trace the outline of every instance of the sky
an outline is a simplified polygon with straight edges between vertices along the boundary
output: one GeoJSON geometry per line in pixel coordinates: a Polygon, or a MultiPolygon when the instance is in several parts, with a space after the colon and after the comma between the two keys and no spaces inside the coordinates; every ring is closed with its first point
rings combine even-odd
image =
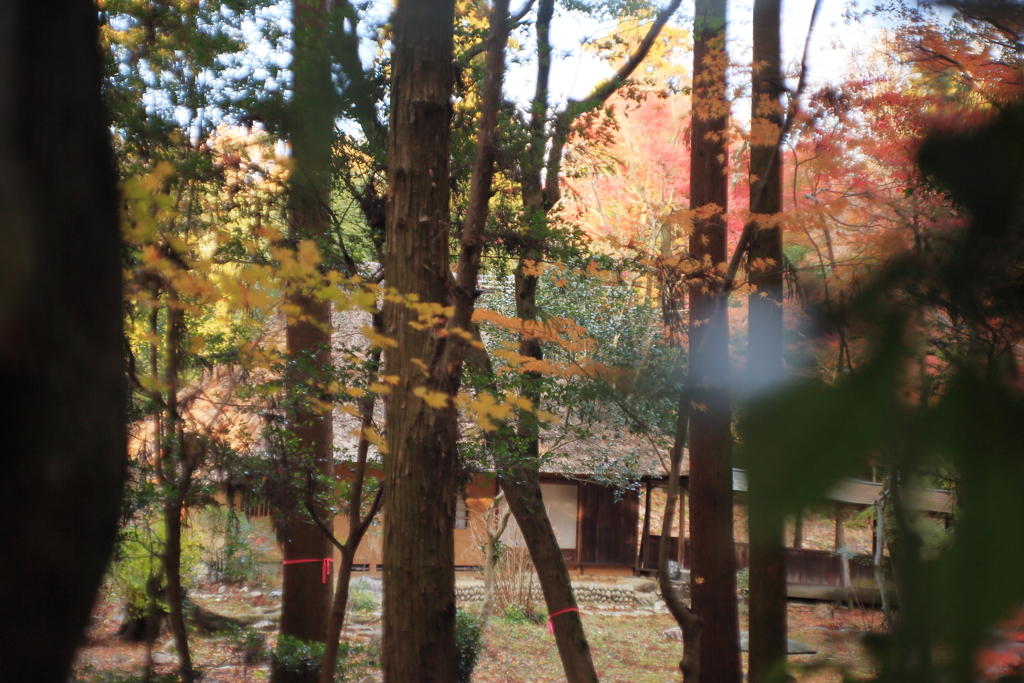
{"type": "MultiPolygon", "coordinates": [[[[552,29],[554,48],[565,55],[552,67],[552,92],[559,99],[584,97],[594,85],[610,75],[614,67],[581,49],[582,44],[610,31],[615,25],[561,14],[552,29]]],[[[846,0],[822,0],[811,44],[808,75],[811,84],[821,84],[841,77],[847,72],[852,54],[867,49],[878,34],[879,28],[874,24],[848,25],[843,16],[849,4],[846,0]]],[[[784,59],[787,64],[798,64],[803,51],[813,7],[813,0],[783,0],[783,43],[784,59]]],[[[729,51],[732,61],[740,63],[749,62],[751,46],[751,0],[730,0],[728,10],[729,51]]],[[[528,99],[535,83],[532,64],[521,64],[511,67],[506,80],[506,90],[517,99],[528,99]]],[[[685,24],[685,18],[692,17],[693,3],[688,0],[677,14],[676,22],[685,24]]]]}
{"type": "MultiPolygon", "coordinates": [[[[560,57],[552,64],[551,95],[555,105],[570,97],[578,99],[586,96],[595,85],[609,76],[618,65],[600,60],[593,50],[583,49],[584,45],[615,29],[615,22],[588,19],[572,13],[558,12],[552,26],[553,46],[560,57]]],[[[877,24],[847,24],[844,15],[849,6],[867,0],[821,0],[819,15],[812,36],[809,63],[809,83],[811,87],[840,79],[851,70],[853,55],[865,52],[880,33],[877,24]]],[[[285,69],[290,61],[290,41],[285,40],[275,52],[261,34],[266,23],[275,24],[286,33],[290,30],[289,2],[282,0],[278,4],[261,10],[258,20],[243,27],[248,44],[245,54],[237,62],[239,72],[258,73],[267,71],[260,66],[271,62],[285,69]]],[[[783,42],[784,60],[794,74],[802,56],[815,0],[783,0],[783,42]]],[[[734,63],[743,64],[750,61],[752,0],[728,0],[728,32],[730,57],[734,63]]],[[[535,85],[535,63],[528,57],[520,61],[511,63],[507,73],[505,90],[508,97],[525,104],[532,96],[535,85]]],[[[362,30],[368,34],[378,25],[386,21],[393,7],[392,0],[372,0],[363,13],[362,30]]],[[[673,21],[685,27],[693,12],[693,0],[685,0],[673,21]]],[[[367,38],[362,51],[364,62],[368,66],[373,58],[374,44],[367,38]]],[[[744,109],[749,105],[741,100],[734,105],[736,117],[746,119],[744,109]]],[[[270,91],[281,86],[268,74],[260,76],[270,91]]]]}

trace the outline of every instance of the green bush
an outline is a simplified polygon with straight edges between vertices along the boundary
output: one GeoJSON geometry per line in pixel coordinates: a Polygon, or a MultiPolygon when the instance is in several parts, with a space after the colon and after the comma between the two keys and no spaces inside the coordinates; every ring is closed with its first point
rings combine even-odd
{"type": "Polygon", "coordinates": [[[358,590],[352,590],[349,595],[348,600],[348,610],[355,613],[370,613],[375,611],[378,606],[378,601],[376,595],[370,591],[358,590]]]}
{"type": "Polygon", "coordinates": [[[742,597],[745,602],[749,597],[749,568],[744,568],[736,571],[736,579],[737,593],[742,597]]]}
{"type": "Polygon", "coordinates": [[[457,679],[457,683],[470,683],[482,646],[482,633],[480,620],[475,616],[460,609],[456,615],[457,679]]]}
{"type": "Polygon", "coordinates": [[[520,625],[529,624],[541,625],[547,623],[547,614],[545,610],[541,609],[528,609],[519,604],[513,603],[509,603],[505,608],[501,618],[507,623],[520,625]]]}
{"type": "Polygon", "coordinates": [[[240,656],[243,666],[248,666],[267,660],[266,643],[265,635],[252,626],[238,626],[233,629],[230,635],[230,639],[232,646],[240,656]]]}
{"type": "Polygon", "coordinates": [[[274,669],[282,669],[290,673],[302,676],[318,674],[324,653],[324,643],[316,642],[309,642],[286,635],[280,635],[277,647],[271,654],[271,662],[274,669]]]}
{"type": "MultiPolygon", "coordinates": [[[[129,615],[140,616],[146,613],[149,596],[147,586],[151,578],[162,574],[161,565],[165,542],[165,525],[160,515],[154,514],[133,519],[121,532],[110,570],[110,576],[115,593],[126,602],[129,615]]],[[[181,563],[180,568],[182,584],[186,597],[197,584],[197,576],[202,550],[193,533],[186,529],[181,542],[181,563]]],[[[167,612],[167,604],[162,600],[166,581],[165,577],[157,589],[157,608],[167,612]]]]}
{"type": "Polygon", "coordinates": [[[236,510],[217,506],[208,506],[200,513],[197,525],[204,530],[209,540],[203,549],[203,559],[214,576],[223,581],[231,583],[264,583],[262,564],[272,553],[272,543],[264,532],[245,515],[236,510]]]}

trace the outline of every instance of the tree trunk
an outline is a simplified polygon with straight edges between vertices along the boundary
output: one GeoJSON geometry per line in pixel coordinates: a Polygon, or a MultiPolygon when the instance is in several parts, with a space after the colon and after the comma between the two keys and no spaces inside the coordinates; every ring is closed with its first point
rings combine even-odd
{"type": "Polygon", "coordinates": [[[178,400],[182,341],[184,330],[184,320],[176,292],[172,288],[167,295],[167,312],[166,331],[167,357],[165,381],[166,387],[166,422],[170,437],[158,446],[162,455],[157,464],[157,476],[165,497],[164,506],[165,539],[162,557],[167,584],[168,619],[179,662],[179,678],[184,683],[192,683],[194,676],[184,614],[184,598],[181,574],[182,514],[191,484],[195,466],[185,440],[183,421],[179,413],[178,400]]]}
{"type": "Polygon", "coordinates": [[[164,512],[165,516],[166,530],[164,561],[167,580],[167,597],[169,609],[169,622],[179,662],[179,678],[185,683],[191,683],[194,679],[194,675],[184,613],[184,596],[181,577],[181,552],[183,503],[191,477],[181,486],[177,486],[166,503],[164,512]]]}
{"type": "MultiPolygon", "coordinates": [[[[293,55],[294,85],[290,124],[293,168],[289,188],[289,231],[292,242],[321,237],[329,227],[330,150],[333,133],[333,88],[330,78],[330,63],[325,45],[327,38],[326,0],[293,0],[294,40],[293,55]]],[[[302,366],[292,370],[288,385],[294,400],[289,426],[297,452],[305,467],[310,467],[325,475],[331,475],[333,462],[332,415],[310,407],[300,397],[302,384],[318,369],[331,366],[330,304],[297,291],[289,294],[290,302],[298,307],[300,314],[289,319],[286,331],[287,348],[293,363],[302,366]]],[[[315,524],[302,519],[298,510],[292,510],[282,529],[283,575],[281,635],[308,641],[325,640],[328,610],[331,600],[331,582],[323,580],[321,560],[332,557],[332,544],[315,524]]],[[[314,674],[304,677],[276,668],[272,675],[275,681],[315,680],[314,674]]]]}
{"type": "Polygon", "coordinates": [[[887,624],[891,618],[889,601],[887,595],[882,564],[885,534],[884,517],[884,504],[883,497],[879,496],[875,503],[875,510],[876,516],[874,534],[873,568],[874,576],[879,592],[884,616],[887,624]]]}
{"type": "Polygon", "coordinates": [[[494,499],[489,507],[485,516],[485,533],[483,577],[484,587],[484,597],[481,609],[481,632],[486,638],[494,603],[494,572],[498,557],[498,544],[507,526],[511,513],[511,508],[506,507],[495,527],[494,515],[498,512],[500,503],[505,494],[499,493],[494,499]]]}
{"type": "Polygon", "coordinates": [[[121,248],[115,174],[107,120],[101,100],[101,68],[95,3],[83,0],[52,3],[4,1],[0,5],[0,214],[0,423],[3,469],[0,484],[0,622],[6,625],[0,644],[0,681],[65,682],[115,540],[126,467],[125,405],[126,396],[122,306],[121,248]]]}
{"type": "MultiPolygon", "coordinates": [[[[755,215],[776,215],[782,210],[781,156],[778,152],[778,135],[782,125],[780,21],[781,0],[755,0],[753,19],[753,74],[752,139],[750,157],[750,212],[755,215]]],[[[784,524],[765,525],[768,515],[762,514],[760,504],[764,497],[751,497],[750,522],[750,577],[748,681],[761,683],[772,669],[787,658],[786,610],[787,606],[784,524]]],[[[751,394],[769,390],[783,380],[783,308],[782,231],[779,225],[754,226],[749,254],[751,291],[748,300],[748,369],[751,394]]]]}
{"type": "Polygon", "coordinates": [[[840,505],[836,505],[836,512],[835,543],[835,550],[839,557],[841,580],[848,606],[851,610],[853,606],[852,602],[851,583],[849,567],[849,555],[846,544],[845,530],[843,524],[844,510],[840,505]]]}
{"type": "MultiPolygon", "coordinates": [[[[684,448],[687,439],[691,408],[688,393],[684,391],[680,397],[675,438],[671,454],[668,490],[659,546],[658,563],[658,576],[661,593],[667,607],[681,629],[683,644],[683,655],[679,664],[684,683],[697,683],[701,676],[701,643],[703,627],[703,620],[684,604],[680,596],[676,594],[669,572],[670,539],[677,501],[682,502],[680,479],[684,448]]],[[[685,544],[685,515],[680,505],[679,540],[680,554],[685,544]]]]}
{"type": "Polygon", "coordinates": [[[598,679],[574,595],[566,563],[551,526],[543,501],[537,470],[518,467],[513,469],[510,476],[502,479],[501,485],[526,544],[538,575],[566,679],[570,683],[596,683],[598,679]]]}
{"type": "MultiPolygon", "coordinates": [[[[385,328],[398,344],[386,353],[386,374],[399,377],[387,401],[387,452],[385,456],[385,495],[388,509],[384,519],[383,676],[390,683],[456,680],[454,565],[454,526],[457,423],[454,405],[433,409],[415,391],[423,392],[428,379],[414,360],[432,367],[441,346],[438,324],[418,330],[408,324],[419,320],[416,312],[402,303],[391,301],[385,307],[385,328]]],[[[444,304],[448,299],[449,149],[451,112],[454,0],[399,0],[392,21],[394,40],[388,161],[388,188],[385,267],[388,287],[406,296],[415,294],[420,302],[444,304]]]]}
{"type": "Polygon", "coordinates": [[[724,302],[716,307],[721,286],[717,269],[726,260],[726,211],[728,204],[727,151],[726,147],[728,103],[725,97],[725,0],[698,0],[695,7],[691,163],[691,209],[708,212],[695,219],[689,247],[694,260],[705,265],[705,276],[695,281],[690,290],[690,368],[693,406],[689,422],[692,561],[691,566],[692,609],[703,619],[700,662],[701,680],[710,683],[739,683],[740,675],[733,525],[731,453],[731,408],[726,386],[728,373],[729,333],[724,302]]]}
{"type": "MultiPolygon", "coordinates": [[[[360,401],[360,423],[361,429],[356,454],[356,461],[348,497],[348,537],[342,545],[334,536],[334,530],[325,523],[321,528],[328,540],[337,547],[341,557],[333,603],[327,619],[327,641],[324,647],[324,657],[320,664],[320,683],[331,683],[334,679],[334,673],[338,660],[338,641],[345,626],[345,612],[348,607],[348,584],[352,577],[352,564],[366,531],[377,515],[382,499],[380,489],[363,518],[363,491],[366,480],[366,459],[370,449],[368,431],[373,425],[373,412],[377,402],[376,394],[368,393],[360,401]]],[[[375,377],[380,367],[381,349],[371,351],[366,376],[375,377]]],[[[384,334],[384,320],[376,311],[373,315],[373,330],[378,334],[384,334]]],[[[311,506],[314,501],[306,501],[311,506]]]]}

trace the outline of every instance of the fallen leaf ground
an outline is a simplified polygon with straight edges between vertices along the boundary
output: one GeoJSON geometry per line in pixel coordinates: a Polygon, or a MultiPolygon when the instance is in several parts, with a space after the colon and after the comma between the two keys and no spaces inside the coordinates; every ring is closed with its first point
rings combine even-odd
{"type": "MultiPolygon", "coordinates": [[[[675,625],[667,612],[625,612],[583,607],[582,616],[602,682],[661,683],[677,680],[681,643],[664,639],[663,631],[675,625]]],[[[881,627],[881,614],[873,610],[850,610],[826,604],[793,604],[789,608],[790,637],[818,649],[817,656],[793,656],[799,681],[823,682],[842,681],[844,673],[856,678],[866,678],[872,673],[859,643],[864,632],[881,627]]],[[[473,679],[474,683],[535,683],[564,680],[554,641],[544,625],[517,625],[494,620],[473,679]]],[[[141,672],[145,658],[145,646],[123,642],[116,634],[120,619],[120,606],[110,597],[98,602],[85,644],[80,650],[76,665],[77,681],[107,683],[122,675],[141,672]]],[[[270,677],[267,663],[243,667],[239,649],[226,637],[192,636],[193,660],[207,682],[260,681],[270,677]]],[[[204,605],[221,613],[242,613],[274,603],[262,592],[232,588],[219,596],[211,586],[210,591],[196,596],[204,605]]],[[[361,629],[345,633],[353,652],[344,673],[344,681],[380,681],[379,664],[366,643],[368,631],[361,629]]],[[[176,669],[174,664],[157,664],[155,672],[170,674],[176,669]]],[[[158,649],[170,640],[165,633],[157,643],[158,649]]],[[[273,647],[276,637],[268,632],[268,644],[273,647]]],[[[741,617],[741,628],[746,628],[746,617],[741,617]]]]}

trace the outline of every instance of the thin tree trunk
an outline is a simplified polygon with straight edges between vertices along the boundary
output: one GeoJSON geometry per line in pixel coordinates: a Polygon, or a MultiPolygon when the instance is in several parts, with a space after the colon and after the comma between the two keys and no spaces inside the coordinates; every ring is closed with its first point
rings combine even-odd
{"type": "Polygon", "coordinates": [[[846,545],[845,529],[843,525],[844,509],[837,504],[836,509],[835,550],[838,555],[840,562],[840,572],[842,585],[848,606],[852,609],[853,603],[851,589],[851,584],[849,566],[849,555],[846,545]]]}
{"type": "Polygon", "coordinates": [[[727,389],[729,341],[728,321],[724,309],[715,316],[717,294],[722,286],[716,269],[726,261],[726,211],[728,207],[727,138],[728,103],[725,97],[725,0],[698,0],[695,7],[690,209],[706,212],[695,220],[690,239],[691,256],[706,267],[705,276],[695,281],[690,290],[690,369],[693,405],[689,426],[692,559],[691,564],[692,609],[704,620],[700,660],[701,680],[707,683],[740,683],[740,666],[733,530],[731,449],[731,408],[727,389]]]}
{"type": "Polygon", "coordinates": [[[885,584],[882,564],[885,532],[884,525],[884,503],[881,495],[875,502],[876,521],[875,529],[873,565],[874,569],[874,575],[879,592],[886,623],[890,621],[890,609],[885,584]]]}
{"type": "Polygon", "coordinates": [[[166,592],[169,611],[169,623],[178,658],[179,678],[185,683],[191,683],[194,679],[194,675],[184,613],[183,594],[181,575],[181,554],[183,502],[191,482],[191,475],[180,480],[166,503],[164,512],[166,527],[164,562],[167,580],[166,592]]]}
{"type": "MultiPolygon", "coordinates": [[[[369,441],[367,434],[372,425],[376,396],[369,392],[363,399],[361,405],[361,428],[353,479],[349,492],[348,509],[348,522],[349,534],[344,544],[339,544],[331,529],[325,523],[321,529],[340,552],[340,560],[333,602],[328,618],[326,644],[320,672],[320,683],[330,683],[334,680],[340,635],[344,627],[350,582],[354,557],[361,541],[380,507],[382,498],[380,491],[372,503],[366,517],[362,517],[363,492],[365,480],[369,441]]],[[[379,349],[371,353],[368,372],[371,377],[377,374],[381,354],[379,349]]],[[[378,313],[373,315],[374,330],[379,334],[383,332],[383,319],[378,313]]],[[[310,500],[311,511],[316,513],[310,500]]]]}
{"type": "Polygon", "coordinates": [[[485,533],[483,577],[484,587],[484,597],[481,609],[481,633],[486,637],[493,608],[494,600],[494,572],[498,557],[497,547],[501,537],[506,529],[511,513],[511,507],[506,507],[496,527],[494,523],[494,517],[505,494],[499,493],[494,499],[485,516],[485,533]]]}
{"type": "MultiPolygon", "coordinates": [[[[619,68],[614,77],[601,83],[583,101],[572,100],[552,118],[548,100],[548,88],[552,58],[550,32],[555,6],[554,0],[539,0],[535,25],[537,33],[537,77],[529,124],[530,145],[524,158],[518,159],[521,165],[522,229],[532,246],[522,250],[515,276],[517,315],[521,320],[537,320],[536,299],[538,278],[523,271],[527,260],[538,261],[543,257],[544,236],[548,213],[559,200],[562,153],[575,118],[599,106],[619,88],[645,58],[658,35],[680,4],[680,0],[672,0],[659,14],[638,47],[619,68]]],[[[516,436],[526,444],[529,466],[513,469],[509,482],[502,482],[538,573],[549,611],[555,635],[568,681],[597,681],[597,676],[573,596],[567,568],[541,500],[539,479],[535,466],[538,449],[538,422],[529,414],[520,417],[516,436]],[[521,494],[538,504],[530,505],[512,498],[521,494]],[[520,515],[537,516],[528,522],[520,515]]],[[[521,335],[519,353],[526,357],[542,359],[542,349],[538,340],[528,335],[521,335]]],[[[540,375],[526,373],[522,395],[537,405],[541,393],[535,388],[540,375]]]]}
{"type": "MultiPolygon", "coordinates": [[[[750,212],[756,216],[778,215],[782,208],[782,165],[777,149],[783,114],[781,99],[782,88],[780,30],[781,0],[755,0],[753,18],[753,68],[750,170],[750,212]]],[[[750,513],[750,577],[748,681],[761,683],[772,669],[786,659],[786,582],[784,524],[766,525],[760,506],[763,497],[752,496],[750,513]]],[[[783,377],[783,308],[782,231],[779,225],[755,225],[749,248],[751,293],[748,298],[748,368],[751,395],[779,385],[783,377]]]]}
{"type": "Polygon", "coordinates": [[[166,592],[169,614],[169,621],[179,663],[179,678],[185,683],[191,683],[194,678],[188,637],[185,622],[181,573],[182,516],[185,501],[191,486],[194,467],[185,439],[182,419],[179,413],[178,399],[183,320],[176,292],[170,289],[167,294],[167,365],[165,381],[167,388],[165,401],[168,430],[167,443],[160,445],[163,455],[158,465],[165,492],[164,511],[165,532],[163,561],[167,584],[166,592]]]}
{"type": "Polygon", "coordinates": [[[598,679],[572,587],[566,563],[551,526],[543,501],[537,469],[514,468],[509,476],[502,479],[501,485],[529,551],[538,575],[566,679],[570,683],[595,683],[598,679]]]}
{"type": "MultiPolygon", "coordinates": [[[[658,576],[661,593],[667,607],[681,629],[683,642],[683,655],[679,664],[684,683],[695,683],[701,679],[701,640],[704,620],[685,605],[672,584],[669,573],[670,540],[677,501],[681,500],[680,476],[685,444],[687,440],[690,405],[688,393],[684,391],[680,398],[675,439],[670,457],[670,475],[658,553],[658,576]]],[[[685,543],[685,514],[680,506],[679,541],[681,549],[685,543]]]]}
{"type": "MultiPolygon", "coordinates": [[[[390,683],[455,680],[454,514],[457,423],[453,405],[434,410],[422,399],[428,385],[418,362],[432,367],[441,347],[437,326],[417,330],[408,324],[419,320],[413,309],[393,300],[385,306],[385,328],[398,344],[386,356],[387,374],[399,378],[387,401],[387,452],[385,456],[385,495],[388,507],[384,520],[383,676],[390,683]]],[[[403,295],[417,295],[419,302],[444,304],[448,299],[449,149],[452,79],[454,0],[400,0],[393,16],[392,115],[389,133],[387,223],[385,264],[388,286],[403,295]]]]}
{"type": "MultiPolygon", "coordinates": [[[[290,180],[289,211],[289,232],[293,242],[321,237],[329,227],[330,150],[333,133],[333,95],[327,39],[327,0],[293,0],[294,39],[293,58],[294,85],[290,124],[293,168],[290,180]]],[[[331,366],[330,303],[316,299],[303,292],[292,292],[288,299],[301,313],[289,318],[286,331],[287,349],[295,367],[289,378],[289,389],[295,398],[288,428],[294,437],[296,455],[309,467],[326,476],[332,474],[333,454],[332,415],[310,407],[299,397],[302,385],[316,369],[331,366]]],[[[331,595],[331,582],[322,580],[323,565],[316,561],[332,557],[331,544],[315,523],[303,520],[296,509],[282,527],[283,573],[281,635],[308,641],[324,641],[331,595]]],[[[302,677],[276,667],[272,678],[278,683],[286,681],[315,680],[314,674],[302,677]]]]}
{"type": "Polygon", "coordinates": [[[101,99],[101,66],[95,4],[88,0],[71,0],[59,3],[5,1],[0,6],[0,206],[0,426],[3,473],[0,478],[0,619],[5,628],[0,643],[0,681],[65,682],[115,541],[127,460],[125,424],[126,391],[123,328],[121,249],[116,181],[108,122],[101,99]]]}

